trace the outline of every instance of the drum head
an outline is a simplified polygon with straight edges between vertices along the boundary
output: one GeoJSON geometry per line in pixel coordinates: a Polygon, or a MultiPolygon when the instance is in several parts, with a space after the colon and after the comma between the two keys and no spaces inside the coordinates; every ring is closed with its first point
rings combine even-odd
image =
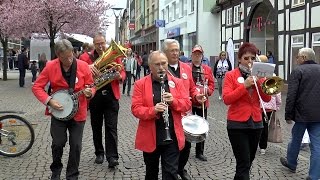
{"type": "Polygon", "coordinates": [[[60,91],[52,95],[52,98],[57,101],[63,106],[63,110],[61,111],[56,110],[52,109],[52,115],[58,119],[62,119],[68,117],[72,112],[74,107],[74,103],[72,98],[70,94],[66,91],[60,91]]]}
{"type": "Polygon", "coordinates": [[[209,126],[207,121],[201,117],[196,115],[190,115],[182,118],[182,123],[184,131],[185,131],[189,134],[199,135],[202,134],[207,133],[209,130],[209,126]]]}

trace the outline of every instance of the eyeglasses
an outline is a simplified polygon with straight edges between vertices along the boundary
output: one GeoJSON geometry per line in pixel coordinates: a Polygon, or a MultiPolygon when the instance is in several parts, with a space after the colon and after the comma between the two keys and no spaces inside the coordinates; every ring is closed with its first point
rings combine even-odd
{"type": "Polygon", "coordinates": [[[254,56],[250,56],[252,57],[243,57],[244,60],[248,60],[251,59],[252,61],[256,60],[256,57],[254,56]]]}
{"type": "Polygon", "coordinates": [[[169,52],[173,54],[174,53],[180,53],[180,50],[178,49],[172,49],[167,51],[169,51],[169,52]]]}

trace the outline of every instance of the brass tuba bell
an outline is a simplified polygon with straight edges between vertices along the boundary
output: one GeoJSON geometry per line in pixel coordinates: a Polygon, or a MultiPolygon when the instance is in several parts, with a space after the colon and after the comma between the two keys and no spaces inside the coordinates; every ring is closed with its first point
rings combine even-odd
{"type": "Polygon", "coordinates": [[[284,84],[284,80],[277,76],[273,76],[275,77],[268,78],[263,82],[261,86],[262,86],[262,90],[265,94],[270,95],[278,94],[283,88],[284,84]]]}
{"type": "Polygon", "coordinates": [[[96,88],[99,89],[112,81],[117,72],[121,71],[122,67],[122,64],[115,63],[114,60],[120,57],[126,57],[126,48],[123,47],[119,45],[113,40],[112,40],[107,50],[94,62],[94,66],[99,70],[102,75],[97,77],[94,77],[96,83],[97,81],[96,88]]]}

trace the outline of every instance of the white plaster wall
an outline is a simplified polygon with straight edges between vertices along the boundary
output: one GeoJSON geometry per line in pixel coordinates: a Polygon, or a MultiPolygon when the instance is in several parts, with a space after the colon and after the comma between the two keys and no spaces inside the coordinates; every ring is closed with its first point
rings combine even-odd
{"type": "Polygon", "coordinates": [[[290,58],[288,53],[289,51],[288,47],[290,46],[289,43],[289,35],[286,35],[285,44],[285,73],[286,71],[284,79],[287,80],[287,78],[286,74],[289,74],[288,63],[290,62],[290,58]]]}
{"type": "Polygon", "coordinates": [[[290,23],[289,18],[289,11],[287,8],[286,13],[286,23],[287,21],[286,25],[286,29],[288,32],[289,28],[289,21],[290,23]]]}
{"type": "Polygon", "coordinates": [[[225,35],[227,41],[230,37],[231,38],[233,39],[232,32],[232,28],[228,27],[230,28],[226,28],[226,32],[225,30],[226,34],[226,37],[225,35]]]}
{"type": "Polygon", "coordinates": [[[295,30],[304,29],[304,25],[305,21],[304,22],[305,14],[305,10],[300,10],[302,11],[291,12],[290,17],[290,30],[295,30]]]}
{"type": "Polygon", "coordinates": [[[278,0],[278,10],[280,10],[284,9],[284,1],[282,0],[278,0]]]}
{"type": "MultiPolygon", "coordinates": [[[[286,5],[289,5],[289,0],[285,0],[286,5]]],[[[281,1],[283,0],[278,0],[281,1]]]]}
{"type": "Polygon", "coordinates": [[[311,10],[311,17],[316,17],[318,18],[311,18],[311,26],[312,28],[317,27],[319,27],[320,25],[320,21],[318,17],[319,17],[320,17],[320,6],[315,6],[317,7],[313,7],[311,10]]]}
{"type": "Polygon", "coordinates": [[[225,27],[222,27],[221,30],[222,30],[222,34],[221,41],[226,41],[226,36],[225,38],[226,34],[225,36],[226,30],[225,32],[225,27]]]}
{"type": "MultiPolygon", "coordinates": [[[[309,5],[311,4],[307,3],[306,6],[307,6],[306,9],[306,18],[305,22],[306,20],[305,24],[306,22],[306,27],[309,28],[309,18],[310,20],[309,13],[309,5]]],[[[319,16],[318,15],[318,17],[319,17],[319,16]]]]}
{"type": "Polygon", "coordinates": [[[226,10],[222,10],[222,20],[221,18],[222,21],[221,22],[223,26],[225,23],[225,21],[226,17],[225,19],[226,10]]]}
{"type": "Polygon", "coordinates": [[[242,21],[240,25],[241,30],[240,35],[240,39],[243,39],[244,27],[244,23],[242,21]]]}
{"type": "Polygon", "coordinates": [[[239,40],[240,38],[240,27],[235,27],[233,30],[233,40],[239,40]]]}
{"type": "Polygon", "coordinates": [[[279,65],[278,68],[278,76],[283,79],[285,78],[284,75],[284,69],[283,65],[279,65]]]}
{"type": "Polygon", "coordinates": [[[279,35],[278,40],[278,61],[283,61],[285,59],[283,50],[284,42],[284,37],[283,35],[279,35]]]}
{"type": "Polygon", "coordinates": [[[279,14],[278,17],[278,31],[284,31],[284,14],[282,13],[283,14],[279,14]]]}

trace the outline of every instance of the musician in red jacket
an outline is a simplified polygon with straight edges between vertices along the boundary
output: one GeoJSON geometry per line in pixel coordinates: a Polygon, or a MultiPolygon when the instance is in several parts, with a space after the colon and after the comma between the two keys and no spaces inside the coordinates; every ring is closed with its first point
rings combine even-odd
{"type": "Polygon", "coordinates": [[[164,72],[165,74],[168,64],[167,58],[163,52],[155,51],[150,54],[148,62],[151,72],[151,74],[137,81],[134,86],[134,90],[132,98],[132,103],[131,108],[133,115],[139,119],[139,123],[136,136],[135,147],[143,152],[144,161],[146,166],[146,180],[153,180],[158,179],[159,165],[159,159],[161,156],[162,179],[170,180],[174,180],[178,179],[178,167],[179,151],[184,147],[185,139],[184,133],[181,120],[182,118],[182,114],[191,109],[191,102],[183,84],[183,81],[168,74],[164,76],[162,83],[159,73],[164,72]],[[167,135],[165,130],[166,124],[164,121],[169,121],[169,133],[167,135]],[[170,141],[165,141],[169,134],[172,140],[170,141]],[[170,115],[166,118],[162,115],[167,113],[170,115]],[[161,87],[165,88],[165,92],[161,92],[161,87]],[[161,96],[163,97],[163,101],[161,102],[161,96]]]}
{"type": "MultiPolygon", "coordinates": [[[[207,97],[213,95],[214,89],[214,81],[213,74],[211,68],[211,67],[202,63],[203,55],[203,50],[201,46],[197,45],[192,49],[191,60],[192,60],[191,64],[193,81],[195,82],[196,88],[199,92],[199,93],[203,94],[207,97]]],[[[195,114],[199,116],[204,117],[207,119],[207,109],[209,106],[209,101],[205,101],[204,106],[195,99],[193,97],[192,106],[192,110],[193,114],[195,114]],[[204,110],[204,114],[203,116],[203,112],[204,110]]],[[[196,158],[197,158],[203,161],[207,161],[207,157],[203,155],[204,149],[204,141],[202,142],[196,143],[196,158]]]]}
{"type": "MultiPolygon", "coordinates": [[[[48,62],[33,85],[32,90],[34,94],[40,102],[54,110],[58,110],[61,111],[71,107],[63,107],[61,103],[51,97],[44,89],[49,81],[52,89],[52,94],[60,90],[67,90],[74,85],[74,93],[84,89],[84,94],[79,96],[79,107],[78,111],[73,118],[67,121],[61,121],[52,116],[51,121],[51,126],[50,131],[52,139],[52,155],[53,161],[50,167],[52,174],[51,179],[60,179],[61,170],[63,166],[61,162],[64,147],[67,140],[67,129],[69,133],[69,146],[70,144],[69,158],[66,173],[66,179],[77,179],[79,175],[78,167],[80,162],[80,157],[82,145],[82,140],[83,130],[87,114],[87,99],[93,96],[94,92],[94,88],[86,88],[86,85],[89,85],[93,83],[93,79],[87,63],[73,58],[73,47],[70,41],[64,39],[55,43],[55,51],[58,58],[48,62]]],[[[45,114],[49,114],[48,109],[45,114]]]]}
{"type": "Polygon", "coordinates": [[[223,100],[226,105],[228,105],[227,124],[227,129],[230,142],[232,146],[233,152],[236,159],[236,173],[234,177],[235,180],[246,179],[250,179],[249,172],[257,150],[258,144],[263,127],[262,115],[260,105],[258,91],[262,100],[266,102],[271,101],[271,96],[267,95],[262,92],[261,85],[264,79],[251,76],[251,67],[253,62],[256,58],[257,48],[252,43],[245,43],[239,48],[238,55],[239,67],[226,73],[223,91],[223,100]],[[258,89],[257,90],[253,79],[257,79],[256,81],[258,89]]]}
{"type": "MultiPolygon", "coordinates": [[[[95,96],[90,100],[89,107],[91,119],[91,123],[93,135],[93,139],[95,150],[96,160],[95,158],[95,163],[102,164],[104,160],[104,154],[108,162],[108,167],[112,168],[118,165],[118,161],[119,157],[118,152],[118,141],[117,128],[119,107],[120,91],[119,83],[121,83],[126,77],[123,67],[120,73],[111,83],[107,84],[96,92],[95,96]],[[105,125],[105,150],[102,142],[102,133],[103,121],[105,125]]],[[[94,37],[93,41],[95,48],[93,52],[90,60],[84,60],[87,62],[93,62],[99,57],[107,50],[105,37],[100,33],[99,33],[94,37]]],[[[94,64],[90,64],[89,66],[94,77],[101,73],[95,68],[94,64]]],[[[118,64],[122,64],[121,60],[122,59],[118,58],[113,61],[118,64]]]]}

